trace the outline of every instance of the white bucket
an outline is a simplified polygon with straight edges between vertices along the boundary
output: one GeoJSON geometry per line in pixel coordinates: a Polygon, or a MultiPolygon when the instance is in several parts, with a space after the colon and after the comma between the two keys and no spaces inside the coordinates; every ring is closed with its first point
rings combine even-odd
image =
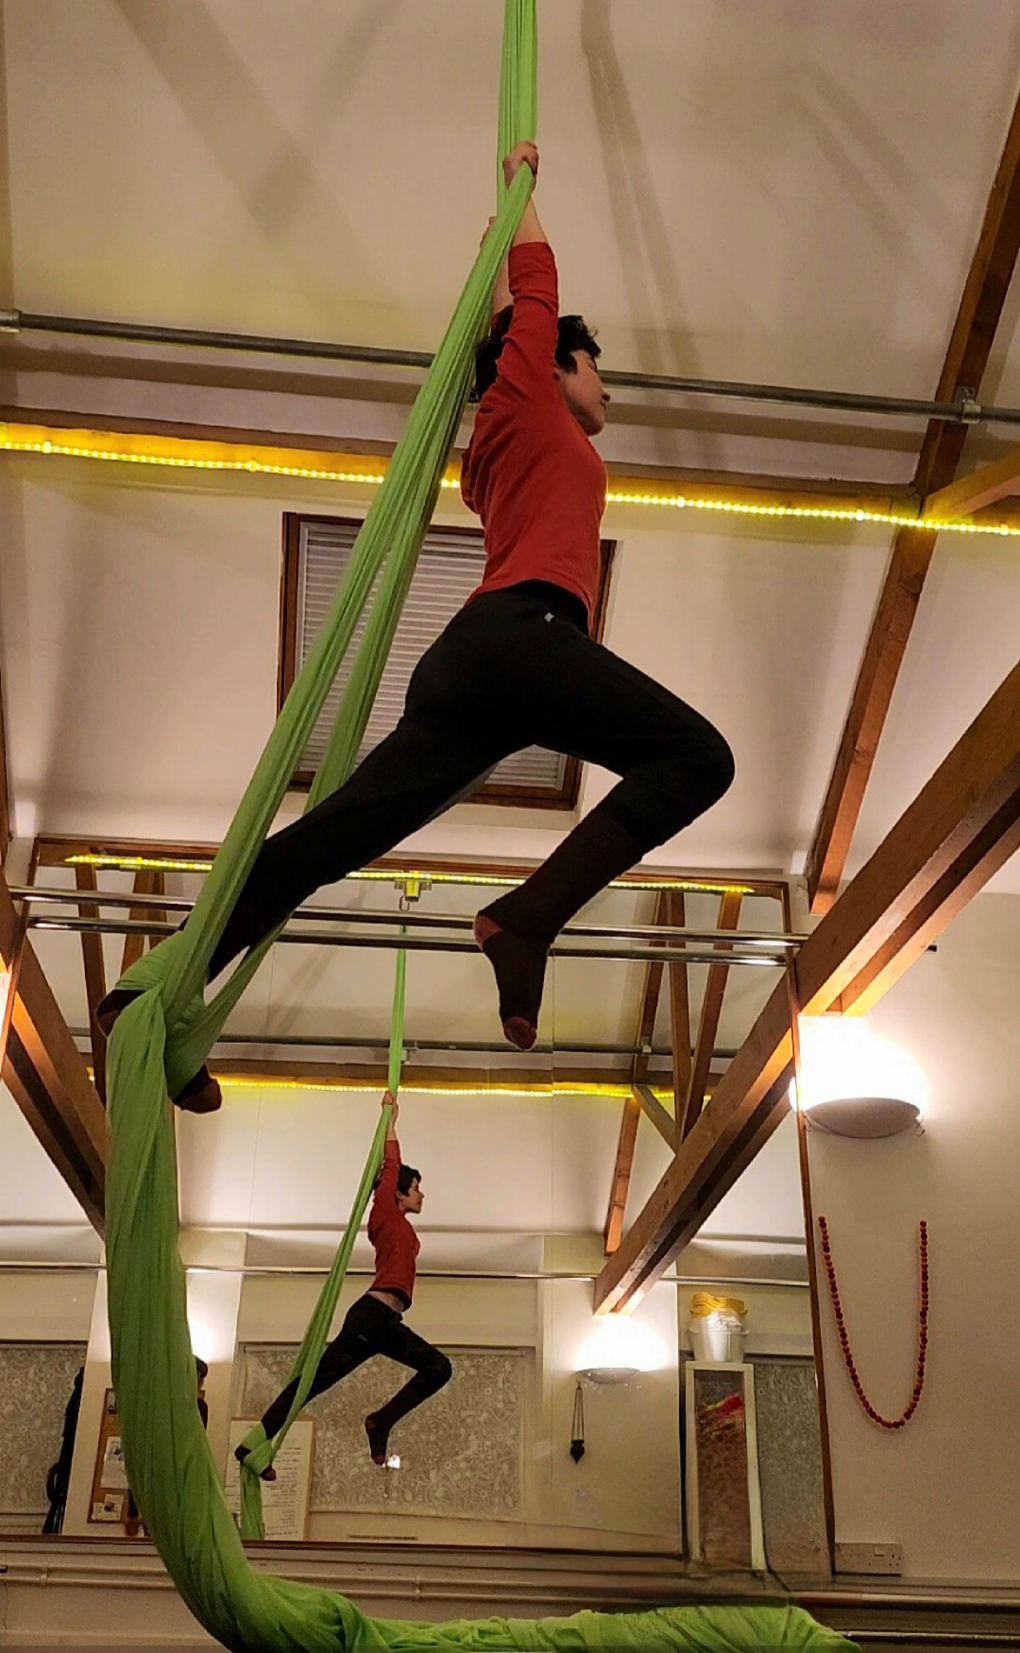
{"type": "Polygon", "coordinates": [[[694,1358],[700,1363],[743,1362],[747,1332],[740,1317],[730,1311],[717,1311],[707,1315],[693,1316],[690,1321],[690,1333],[694,1358]]]}

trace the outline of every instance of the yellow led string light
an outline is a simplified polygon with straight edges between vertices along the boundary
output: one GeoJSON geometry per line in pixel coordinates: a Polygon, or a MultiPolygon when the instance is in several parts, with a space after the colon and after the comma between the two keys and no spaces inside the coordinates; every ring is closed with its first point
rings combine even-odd
{"type": "MultiPolygon", "coordinates": [[[[377,487],[385,475],[378,465],[361,467],[354,456],[345,455],[336,467],[322,464],[322,456],[311,451],[248,447],[202,440],[87,431],[77,440],[74,433],[45,427],[0,424],[0,451],[57,456],[113,463],[277,476],[320,482],[377,487]]],[[[770,504],[732,498],[714,498],[669,491],[609,487],[607,503],[645,508],[714,512],[746,518],[917,527],[935,532],[983,536],[1020,537],[1020,525],[965,519],[926,518],[908,510],[884,510],[857,506],[770,504]]],[[[449,490],[459,487],[459,473],[454,467],[442,478],[442,487],[449,490]]]]}
{"type": "MultiPolygon", "coordinates": [[[[433,1086],[424,1082],[401,1085],[401,1095],[452,1097],[471,1095],[502,1098],[525,1098],[540,1096],[604,1097],[613,1100],[626,1100],[632,1096],[632,1087],[619,1083],[550,1082],[506,1086],[469,1081],[459,1084],[447,1081],[433,1086]]],[[[259,1089],[297,1091],[322,1091],[376,1094],[379,1088],[359,1079],[314,1081],[302,1080],[262,1080],[257,1078],[219,1077],[221,1087],[229,1089],[259,1089]]],[[[672,1100],[672,1090],[652,1090],[652,1094],[663,1103],[672,1100]]]]}
{"type": "MultiPolygon", "coordinates": [[[[361,869],[346,875],[348,880],[396,884],[408,882],[462,886],[504,887],[522,884],[526,876],[399,869],[361,869]]],[[[83,853],[66,857],[63,864],[70,866],[84,865],[115,870],[161,870],[206,874],[210,869],[211,861],[192,861],[140,856],[83,853]]],[[[607,887],[641,892],[674,891],[693,893],[754,895],[757,891],[752,886],[711,881],[680,880],[661,878],[615,880],[607,887]]]]}
{"type": "MultiPolygon", "coordinates": [[[[537,1096],[554,1096],[601,1097],[611,1100],[627,1100],[633,1095],[632,1086],[610,1081],[599,1083],[562,1081],[525,1083],[508,1086],[471,1081],[458,1084],[447,1081],[434,1085],[423,1082],[400,1085],[401,1095],[452,1097],[471,1095],[499,1098],[531,1098],[537,1096]]],[[[217,1079],[222,1089],[245,1089],[377,1095],[380,1087],[361,1078],[312,1080],[264,1079],[256,1077],[221,1077],[217,1079]]],[[[673,1101],[673,1090],[648,1087],[652,1094],[663,1104],[673,1101]]],[[[89,1078],[94,1080],[94,1070],[88,1065],[89,1078]]],[[[214,1057],[211,1063],[215,1071],[216,1063],[214,1057]]]]}

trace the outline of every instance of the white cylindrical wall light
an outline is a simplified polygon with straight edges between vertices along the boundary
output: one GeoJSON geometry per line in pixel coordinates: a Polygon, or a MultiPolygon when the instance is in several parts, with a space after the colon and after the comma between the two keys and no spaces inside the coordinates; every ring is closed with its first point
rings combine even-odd
{"type": "Polygon", "coordinates": [[[791,1100],[812,1126],[834,1134],[859,1138],[884,1138],[920,1126],[928,1090],[921,1069],[910,1054],[875,1030],[866,1018],[843,1016],[801,1017],[799,1023],[801,1049],[801,1090],[798,1097],[796,1084],[791,1084],[791,1100]]]}

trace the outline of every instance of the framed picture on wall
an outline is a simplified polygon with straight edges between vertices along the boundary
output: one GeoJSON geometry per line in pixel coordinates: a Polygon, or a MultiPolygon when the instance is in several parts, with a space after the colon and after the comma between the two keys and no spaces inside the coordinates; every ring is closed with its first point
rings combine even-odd
{"type": "Polygon", "coordinates": [[[765,1559],[758,1461],[753,1365],[740,1363],[704,1363],[689,1361],[686,1365],[685,1397],[687,1526],[691,1558],[717,1566],[765,1571],[765,1559]]]}
{"type": "Polygon", "coordinates": [[[133,1506],[125,1468],[115,1391],[106,1389],[97,1447],[88,1517],[88,1524],[125,1528],[130,1522],[133,1506]]]}

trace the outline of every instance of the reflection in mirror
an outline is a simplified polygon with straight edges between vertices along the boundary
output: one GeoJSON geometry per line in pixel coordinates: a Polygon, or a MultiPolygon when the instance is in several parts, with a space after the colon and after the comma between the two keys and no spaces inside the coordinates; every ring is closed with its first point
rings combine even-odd
{"type": "MultiPolygon", "coordinates": [[[[407,956],[397,1148],[408,1173],[396,1186],[383,1182],[354,1243],[318,1392],[301,1411],[262,1490],[267,1537],[300,1542],[373,1540],[690,1555],[709,1564],[807,1573],[825,1568],[821,1460],[795,1119],[788,1119],[702,1221],[672,1267],[623,1315],[594,1315],[596,1281],[667,1169],[783,969],[783,887],[614,886],[580,915],[551,957],[537,1046],[522,1054],[503,1040],[491,971],[471,942],[470,923],[484,893],[472,881],[349,879],[290,929],[306,943],[280,942],[231,1019],[211,1059],[224,1087],[224,1108],[210,1117],[177,1114],[182,1238],[199,1403],[230,1500],[239,1507],[237,1449],[263,1415],[274,1432],[285,1414],[293,1363],[352,1210],[386,1089],[398,946],[407,956]]],[[[98,1242],[10,1098],[5,1099],[11,1156],[24,1158],[25,1207],[58,1225],[47,1252],[38,1222],[27,1241],[12,1216],[6,1258],[59,1263],[65,1271],[45,1274],[45,1309],[27,1313],[35,1276],[4,1270],[8,1409],[26,1389],[14,1368],[47,1343],[46,1402],[35,1407],[37,1504],[3,1513],[37,1531],[46,1517],[45,1472],[59,1457],[64,1408],[84,1356],[79,1427],[66,1482],[63,1533],[143,1536],[120,1458],[98,1242]]],[[[100,869],[101,889],[123,900],[99,943],[106,980],[114,980],[153,914],[129,906],[155,893],[171,903],[157,921],[174,927],[200,888],[201,869],[100,869]]],[[[80,936],[39,929],[38,948],[83,1050],[90,1044],[80,936]]],[[[70,891],[82,875],[65,864],[41,868],[47,887],[70,891]]]]}
{"type": "MultiPolygon", "coordinates": [[[[616,1384],[585,1381],[586,1418],[612,1418],[609,1433],[633,1441],[630,1462],[639,1462],[643,1443],[654,1439],[658,1456],[643,1478],[672,1478],[683,1488],[684,1539],[693,1560],[744,1568],[762,1563],[785,1573],[825,1573],[827,1565],[823,1464],[796,1117],[789,1116],[714,1207],[709,1199],[692,1238],[620,1331],[667,1307],[672,1322],[657,1370],[616,1384]],[[702,1390],[700,1372],[723,1363],[733,1382],[720,1419],[712,1409],[727,1397],[702,1390]],[[719,1424],[721,1444],[705,1460],[702,1432],[719,1424]],[[666,1424],[654,1409],[668,1379],[672,1411],[666,1424]],[[706,1461],[712,1472],[708,1487],[698,1469],[706,1461]]],[[[585,925],[645,931],[620,947],[648,948],[650,926],[669,924],[693,933],[681,946],[703,962],[556,958],[553,988],[556,1077],[572,1072],[580,1060],[599,1073],[602,1090],[557,1134],[557,1185],[572,1188],[576,1205],[567,1219],[576,1265],[598,1272],[655,1192],[716,1084],[782,975],[782,950],[752,940],[786,932],[781,886],[764,893],[694,890],[659,893],[610,889],[583,914],[585,925]],[[760,951],[765,963],[724,962],[718,933],[733,930],[742,958],[760,951]]],[[[605,1500],[618,1510],[626,1500],[626,1467],[616,1488],[602,1458],[605,1500]]],[[[608,1366],[643,1365],[636,1342],[603,1356],[608,1366]]],[[[597,1486],[596,1460],[587,1452],[581,1467],[597,1486]]]]}
{"type": "Polygon", "coordinates": [[[5,1443],[4,1472],[0,1477],[0,1532],[26,1534],[59,1533],[64,1523],[82,1373],[92,1324],[99,1242],[77,1203],[34,1134],[6,1085],[0,1085],[0,1151],[4,1192],[0,1234],[0,1425],[5,1443]]]}

